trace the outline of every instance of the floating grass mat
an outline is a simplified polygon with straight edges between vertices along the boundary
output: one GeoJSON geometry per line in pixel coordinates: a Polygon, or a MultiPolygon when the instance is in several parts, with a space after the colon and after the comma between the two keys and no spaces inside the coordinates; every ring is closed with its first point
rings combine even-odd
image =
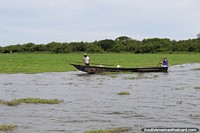
{"type": "Polygon", "coordinates": [[[189,116],[192,118],[200,118],[200,114],[190,114],[189,116]]]}
{"type": "Polygon", "coordinates": [[[108,129],[102,130],[104,129],[96,130],[86,131],[83,133],[122,133],[127,132],[131,130],[130,128],[114,128],[112,129],[108,129]]]}
{"type": "Polygon", "coordinates": [[[195,89],[199,89],[200,91],[200,86],[196,86],[196,87],[193,88],[195,89]]]}
{"type": "Polygon", "coordinates": [[[20,98],[22,99],[17,99],[9,101],[0,100],[0,104],[4,104],[10,106],[16,106],[23,103],[32,104],[58,104],[64,100],[52,99],[47,99],[33,98],[20,98]]]}
{"type": "Polygon", "coordinates": [[[195,70],[200,70],[200,68],[194,68],[196,69],[192,69],[195,70]]]}
{"type": "Polygon", "coordinates": [[[5,131],[3,132],[8,131],[12,131],[19,126],[15,125],[8,124],[10,125],[4,124],[6,125],[0,125],[0,131],[5,131]]]}
{"type": "Polygon", "coordinates": [[[118,95],[130,95],[130,93],[128,92],[123,91],[125,92],[119,92],[118,95]]]}

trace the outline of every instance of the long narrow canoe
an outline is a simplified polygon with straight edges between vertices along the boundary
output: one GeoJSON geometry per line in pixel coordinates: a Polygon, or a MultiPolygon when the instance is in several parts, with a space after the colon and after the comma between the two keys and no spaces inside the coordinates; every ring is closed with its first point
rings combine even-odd
{"type": "Polygon", "coordinates": [[[149,67],[133,68],[124,68],[120,67],[120,68],[111,67],[97,66],[90,66],[84,65],[74,64],[70,63],[70,65],[72,65],[79,70],[90,74],[98,73],[109,72],[166,72],[168,71],[168,67],[149,67]]]}

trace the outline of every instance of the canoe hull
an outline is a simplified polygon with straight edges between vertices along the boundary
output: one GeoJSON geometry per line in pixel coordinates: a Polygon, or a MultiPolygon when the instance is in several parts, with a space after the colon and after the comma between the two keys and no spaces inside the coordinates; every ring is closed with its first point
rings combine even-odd
{"type": "Polygon", "coordinates": [[[166,72],[168,71],[168,67],[153,67],[137,68],[120,68],[106,67],[90,66],[81,65],[75,64],[69,64],[72,65],[79,70],[90,74],[98,73],[109,72],[166,72]]]}

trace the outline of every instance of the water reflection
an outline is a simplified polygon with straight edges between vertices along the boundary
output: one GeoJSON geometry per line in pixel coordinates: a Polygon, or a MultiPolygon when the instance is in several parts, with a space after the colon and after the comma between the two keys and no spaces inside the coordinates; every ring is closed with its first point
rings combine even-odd
{"type": "Polygon", "coordinates": [[[11,107],[3,105],[0,105],[0,124],[9,123],[19,125],[19,127],[12,132],[19,133],[35,132],[42,133],[47,132],[58,133],[62,132],[71,133],[80,133],[87,130],[94,129],[100,129],[120,127],[128,127],[132,129],[132,132],[140,132],[140,129],[144,127],[193,127],[200,128],[200,108],[199,103],[200,97],[200,91],[193,88],[200,85],[200,70],[191,70],[195,68],[200,68],[200,64],[186,64],[170,67],[170,68],[168,73],[155,73],[135,74],[90,75],[80,72],[51,73],[29,74],[0,74],[0,99],[7,100],[30,97],[45,98],[52,99],[50,98],[64,99],[63,103],[56,105],[33,105],[23,104],[16,107],[11,107]],[[131,94],[124,97],[116,94],[122,91],[126,91],[131,94]]]}

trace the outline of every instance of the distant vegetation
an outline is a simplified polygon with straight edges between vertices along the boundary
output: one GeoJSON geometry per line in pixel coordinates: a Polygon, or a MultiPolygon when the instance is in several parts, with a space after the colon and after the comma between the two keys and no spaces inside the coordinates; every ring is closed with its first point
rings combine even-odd
{"type": "Polygon", "coordinates": [[[0,53],[8,53],[21,52],[19,53],[28,52],[34,52],[53,53],[62,53],[83,52],[95,53],[110,52],[114,52],[118,53],[122,52],[141,53],[156,53],[161,52],[159,53],[166,52],[170,53],[177,52],[200,52],[200,40],[199,38],[195,39],[181,40],[180,41],[172,40],[165,38],[155,38],[143,39],[142,41],[136,40],[126,36],[122,36],[115,39],[116,40],[107,39],[98,41],[90,42],[72,42],[68,43],[66,42],[62,43],[58,42],[53,42],[46,44],[36,44],[32,43],[22,44],[16,44],[8,46],[2,47],[0,47],[0,53]]]}
{"type": "MultiPolygon", "coordinates": [[[[46,54],[24,53],[22,54],[15,53],[11,54],[0,54],[0,73],[30,73],[53,72],[62,72],[78,70],[73,67],[74,66],[69,65],[69,63],[74,63],[83,64],[83,53],[60,54],[46,54]]],[[[106,66],[113,67],[117,67],[115,66],[120,65],[122,67],[145,67],[156,66],[159,64],[162,57],[167,57],[169,61],[170,66],[178,64],[193,63],[200,63],[200,54],[198,53],[189,53],[167,54],[157,54],[159,53],[153,54],[143,54],[121,53],[97,53],[93,54],[89,53],[88,54],[91,60],[91,65],[95,65],[100,64],[106,66]]],[[[153,77],[151,78],[155,78],[157,77],[153,77]]]]}

